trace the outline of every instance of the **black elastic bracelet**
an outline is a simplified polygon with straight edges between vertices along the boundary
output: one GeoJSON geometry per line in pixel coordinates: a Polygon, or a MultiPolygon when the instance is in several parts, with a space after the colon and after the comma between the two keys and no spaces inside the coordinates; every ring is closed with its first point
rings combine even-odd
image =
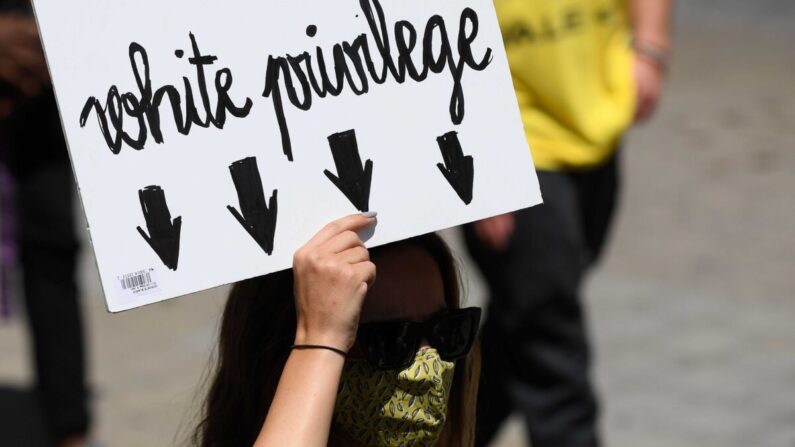
{"type": "Polygon", "coordinates": [[[290,349],[297,349],[301,350],[310,349],[323,349],[331,351],[341,355],[346,358],[348,354],[344,351],[334,347],[322,345],[302,344],[304,345],[292,345],[290,349]]]}

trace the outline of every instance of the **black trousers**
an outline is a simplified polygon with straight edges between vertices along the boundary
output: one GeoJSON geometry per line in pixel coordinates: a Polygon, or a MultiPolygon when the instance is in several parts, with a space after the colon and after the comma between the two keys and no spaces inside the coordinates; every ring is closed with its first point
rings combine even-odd
{"type": "Polygon", "coordinates": [[[506,418],[515,411],[521,412],[527,425],[533,447],[594,447],[599,445],[596,397],[589,378],[590,353],[580,287],[587,269],[597,258],[604,243],[614,209],[618,190],[618,160],[614,157],[604,165],[588,172],[538,172],[541,189],[545,201],[544,205],[515,212],[515,230],[508,248],[499,253],[481,244],[471,225],[465,227],[466,241],[472,255],[487,280],[490,294],[490,301],[482,333],[482,373],[478,401],[476,446],[487,446],[506,418]]]}
{"type": "Polygon", "coordinates": [[[81,318],[75,277],[78,248],[74,225],[73,201],[74,181],[54,101],[51,95],[44,95],[21,111],[13,121],[5,123],[0,131],[6,151],[3,155],[17,183],[18,232],[26,308],[32,336],[31,338],[36,377],[36,394],[44,415],[50,437],[56,442],[67,437],[86,433],[89,425],[88,396],[86,381],[85,352],[81,318]]]}

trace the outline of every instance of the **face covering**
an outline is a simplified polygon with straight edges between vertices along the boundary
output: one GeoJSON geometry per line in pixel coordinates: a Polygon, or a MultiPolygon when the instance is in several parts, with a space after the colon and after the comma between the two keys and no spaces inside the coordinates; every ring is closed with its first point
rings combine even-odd
{"type": "Polygon", "coordinates": [[[455,364],[441,359],[434,348],[423,348],[418,351],[411,366],[401,371],[395,370],[388,371],[376,369],[365,360],[350,359],[346,362],[342,375],[334,413],[334,427],[350,438],[366,446],[379,447],[391,447],[406,446],[429,447],[436,443],[444,426],[455,364]]]}

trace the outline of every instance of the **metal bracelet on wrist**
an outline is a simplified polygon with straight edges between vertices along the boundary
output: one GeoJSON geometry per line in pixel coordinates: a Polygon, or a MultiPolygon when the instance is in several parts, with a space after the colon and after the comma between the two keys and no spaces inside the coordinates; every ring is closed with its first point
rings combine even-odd
{"type": "Polygon", "coordinates": [[[670,60],[670,55],[668,50],[659,46],[633,38],[631,41],[631,48],[639,55],[647,59],[656,65],[662,72],[667,72],[670,60]]]}

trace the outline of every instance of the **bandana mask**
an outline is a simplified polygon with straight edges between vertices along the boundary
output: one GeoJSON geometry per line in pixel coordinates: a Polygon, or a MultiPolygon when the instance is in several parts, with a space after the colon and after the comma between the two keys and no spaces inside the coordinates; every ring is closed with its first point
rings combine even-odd
{"type": "Polygon", "coordinates": [[[406,446],[429,447],[435,444],[444,426],[455,364],[441,359],[434,348],[423,348],[418,351],[411,366],[401,371],[393,370],[388,371],[376,369],[365,360],[349,359],[344,367],[334,413],[334,425],[350,438],[367,446],[378,447],[391,447],[406,446]]]}

